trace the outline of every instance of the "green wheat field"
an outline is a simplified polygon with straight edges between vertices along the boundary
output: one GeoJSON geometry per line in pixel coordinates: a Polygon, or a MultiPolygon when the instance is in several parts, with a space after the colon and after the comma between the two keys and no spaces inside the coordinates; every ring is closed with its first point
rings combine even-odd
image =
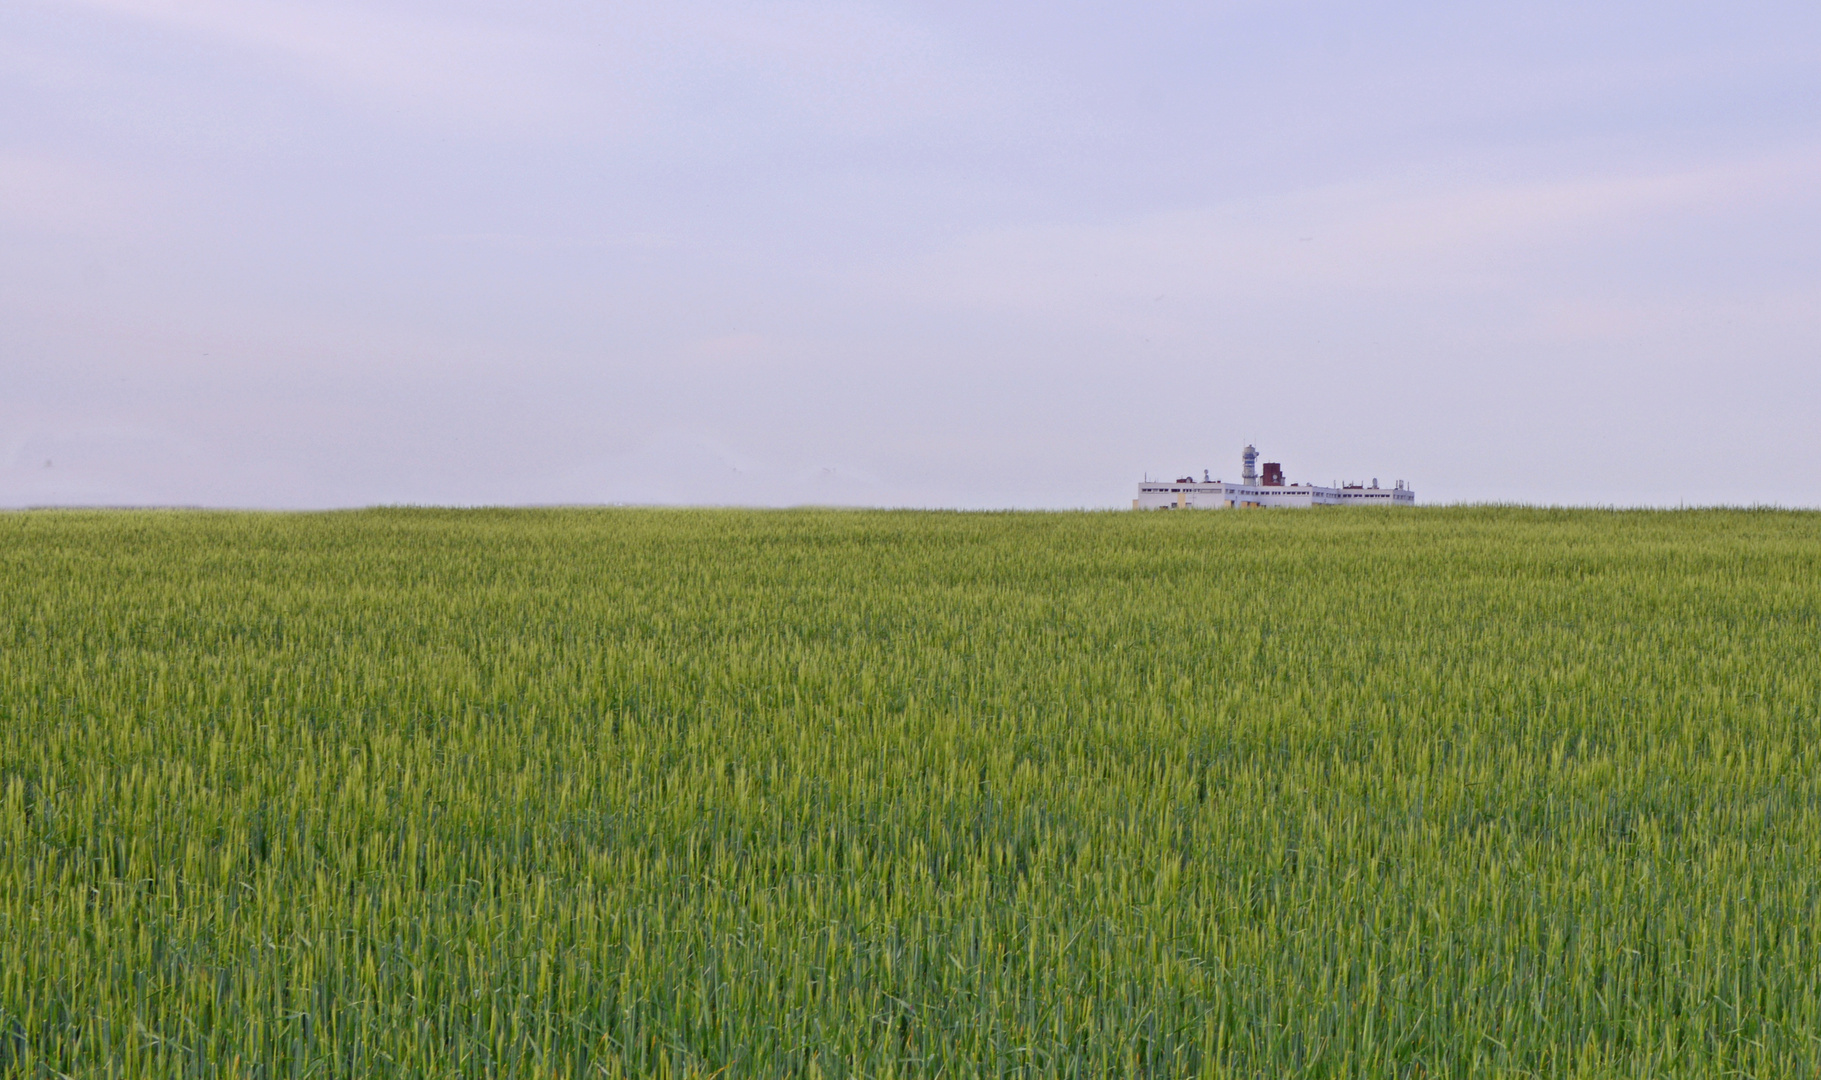
{"type": "Polygon", "coordinates": [[[156,1077],[1815,1077],[1821,1070],[1821,514],[1771,511],[1635,512],[1436,508],[1196,514],[656,510],[0,513],[0,1076],[156,1077]]]}

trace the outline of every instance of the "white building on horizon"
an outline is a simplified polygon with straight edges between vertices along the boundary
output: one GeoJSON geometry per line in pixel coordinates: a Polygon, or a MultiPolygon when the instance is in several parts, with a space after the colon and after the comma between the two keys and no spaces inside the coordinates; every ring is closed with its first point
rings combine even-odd
{"type": "Polygon", "coordinates": [[[1368,485],[1346,483],[1333,487],[1286,483],[1280,463],[1264,462],[1262,477],[1257,472],[1258,452],[1249,444],[1242,453],[1242,478],[1235,483],[1209,478],[1206,470],[1201,481],[1190,476],[1171,481],[1141,481],[1137,497],[1133,501],[1133,510],[1184,509],[1229,509],[1263,507],[1307,507],[1325,505],[1358,506],[1366,505],[1414,506],[1415,492],[1400,479],[1390,488],[1380,488],[1376,478],[1368,485]]]}

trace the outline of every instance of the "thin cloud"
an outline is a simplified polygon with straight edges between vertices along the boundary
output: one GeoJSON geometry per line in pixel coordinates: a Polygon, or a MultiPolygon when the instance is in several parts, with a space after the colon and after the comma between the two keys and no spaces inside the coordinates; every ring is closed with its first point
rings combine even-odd
{"type": "Polygon", "coordinates": [[[1016,82],[921,26],[875,6],[825,3],[783,3],[755,9],[748,6],[682,2],[657,8],[615,7],[590,15],[515,8],[487,19],[456,17],[435,8],[263,0],[67,0],[83,10],[204,39],[232,53],[270,58],[278,69],[371,112],[458,124],[520,125],[523,133],[641,134],[661,138],[668,124],[695,128],[722,116],[753,116],[847,137],[878,135],[901,127],[1006,111],[1001,104],[1021,95],[1016,82]]]}
{"type": "Polygon", "coordinates": [[[231,0],[67,0],[70,4],[100,15],[146,24],[213,43],[229,58],[248,55],[272,60],[276,71],[309,82],[356,106],[385,115],[405,110],[413,119],[492,123],[535,121],[570,95],[561,78],[564,68],[575,67],[558,38],[523,31],[514,23],[468,21],[440,14],[433,16],[370,5],[231,0]]]}
{"type": "Polygon", "coordinates": [[[1761,213],[1766,206],[1804,204],[1821,179],[1821,153],[1805,150],[1687,169],[1527,182],[1495,182],[1417,190],[1389,180],[1343,184],[1101,224],[1002,229],[975,234],[924,260],[879,271],[880,287],[932,303],[991,309],[1041,309],[1081,313],[1090,301],[1120,304],[1111,319],[1130,319],[1125,305],[1167,296],[1175,308],[1187,300],[1284,298],[1286,289],[1337,289],[1366,294],[1438,290],[1443,293],[1510,287],[1509,261],[1527,252],[1620,242],[1662,227],[1666,218],[1734,209],[1761,213]]]}

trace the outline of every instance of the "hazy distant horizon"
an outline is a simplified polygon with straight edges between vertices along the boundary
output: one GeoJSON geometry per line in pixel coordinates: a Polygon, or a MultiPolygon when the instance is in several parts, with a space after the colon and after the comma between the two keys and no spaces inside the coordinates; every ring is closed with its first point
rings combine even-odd
{"type": "Polygon", "coordinates": [[[966,5],[951,2],[586,4],[476,0],[21,0],[0,22],[0,507],[109,505],[324,509],[393,505],[843,505],[972,509],[1127,508],[1141,475],[1232,474],[1248,441],[1297,481],[1405,478],[1424,504],[1821,507],[1821,68],[1821,7],[1542,3],[1498,11],[1438,4],[966,5]]]}
{"type": "MultiPolygon", "coordinates": [[[[486,503],[464,504],[404,503],[282,507],[193,504],[85,504],[63,503],[0,507],[0,514],[67,513],[233,513],[287,515],[346,514],[385,511],[463,512],[520,511],[712,511],[774,513],[805,511],[871,513],[1036,514],[1114,514],[1134,512],[1129,501],[1124,505],[1058,506],[1053,507],[841,504],[627,503],[486,503]]],[[[1691,512],[1821,513],[1821,507],[1771,504],[1559,504],[1508,502],[1425,502],[1419,499],[1415,507],[1315,507],[1330,513],[1401,513],[1414,508],[1669,514],[1691,512]]],[[[1265,508],[1255,512],[1300,513],[1296,508],[1265,508]]]]}

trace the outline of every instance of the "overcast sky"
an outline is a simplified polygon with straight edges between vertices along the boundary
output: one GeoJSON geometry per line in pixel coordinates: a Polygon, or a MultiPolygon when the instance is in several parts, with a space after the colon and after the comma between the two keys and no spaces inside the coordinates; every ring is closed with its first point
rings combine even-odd
{"type": "Polygon", "coordinates": [[[624,502],[999,507],[1128,506],[1141,476],[1235,475],[1248,440],[1296,481],[1408,479],[1422,501],[1821,504],[1821,3],[1790,2],[1201,3],[455,0],[9,0],[0,6],[0,505],[127,503],[283,507],[624,502]]]}

